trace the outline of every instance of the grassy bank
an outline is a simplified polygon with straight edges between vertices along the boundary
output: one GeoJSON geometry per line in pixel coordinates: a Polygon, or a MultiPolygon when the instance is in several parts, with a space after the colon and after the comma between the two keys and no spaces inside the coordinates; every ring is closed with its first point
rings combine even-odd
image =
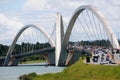
{"type": "Polygon", "coordinates": [[[28,64],[37,63],[41,63],[46,61],[44,60],[34,60],[36,61],[32,61],[20,62],[20,64],[28,64]]]}
{"type": "MultiPolygon", "coordinates": [[[[25,75],[22,76],[27,79],[25,79],[26,80],[120,80],[120,66],[116,66],[104,65],[100,65],[86,64],[82,62],[84,61],[79,60],[78,62],[65,69],[64,71],[57,73],[50,73],[42,75],[37,75],[31,76],[31,74],[25,75]]],[[[32,73],[32,75],[34,74],[36,73],[32,73]]],[[[22,79],[20,80],[24,80],[24,79],[22,79]]]]}
{"type": "Polygon", "coordinates": [[[46,74],[42,75],[38,75],[32,80],[120,80],[120,66],[116,66],[104,65],[97,65],[87,64],[83,63],[80,59],[78,62],[67,68],[62,72],[58,73],[51,74],[51,73],[46,74]]]}

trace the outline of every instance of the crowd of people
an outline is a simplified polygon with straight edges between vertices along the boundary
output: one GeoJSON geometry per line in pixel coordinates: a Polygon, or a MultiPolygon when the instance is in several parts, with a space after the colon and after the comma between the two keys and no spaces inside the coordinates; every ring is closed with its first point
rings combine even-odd
{"type": "Polygon", "coordinates": [[[80,50],[84,50],[89,52],[90,54],[91,55],[93,56],[88,56],[86,58],[86,62],[88,63],[92,63],[95,64],[93,63],[104,64],[114,64],[115,62],[114,56],[116,53],[120,53],[120,51],[118,50],[114,50],[110,47],[106,47],[94,46],[72,46],[72,48],[76,48],[80,50]]]}
{"type": "Polygon", "coordinates": [[[112,48],[108,48],[95,46],[94,47],[90,46],[86,46],[81,49],[84,49],[90,51],[91,55],[92,53],[91,61],[90,59],[91,63],[95,63],[106,64],[114,64],[115,63],[114,60],[114,51],[113,53],[112,48]]]}

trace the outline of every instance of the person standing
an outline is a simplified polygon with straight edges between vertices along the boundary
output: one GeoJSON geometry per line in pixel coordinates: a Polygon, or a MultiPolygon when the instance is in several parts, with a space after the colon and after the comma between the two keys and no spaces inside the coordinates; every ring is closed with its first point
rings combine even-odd
{"type": "Polygon", "coordinates": [[[110,55],[107,51],[106,53],[106,61],[109,62],[110,60],[110,55]]]}
{"type": "Polygon", "coordinates": [[[105,56],[103,52],[101,54],[101,63],[103,63],[104,59],[105,56]]]}

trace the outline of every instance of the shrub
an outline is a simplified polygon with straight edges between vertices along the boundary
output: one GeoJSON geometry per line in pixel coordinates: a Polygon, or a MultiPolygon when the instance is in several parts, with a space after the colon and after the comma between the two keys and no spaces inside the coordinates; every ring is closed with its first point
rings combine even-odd
{"type": "Polygon", "coordinates": [[[37,74],[33,72],[34,73],[25,74],[18,77],[19,80],[32,80],[35,76],[36,78],[37,74]]]}

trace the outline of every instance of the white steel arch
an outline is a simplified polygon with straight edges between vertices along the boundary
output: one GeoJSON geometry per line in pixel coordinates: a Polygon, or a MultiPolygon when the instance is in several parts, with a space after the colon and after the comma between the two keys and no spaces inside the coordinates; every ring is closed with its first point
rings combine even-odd
{"type": "Polygon", "coordinates": [[[64,38],[62,45],[63,52],[65,47],[66,48],[67,45],[70,37],[71,32],[77,18],[82,12],[83,11],[86,9],[87,9],[93,12],[100,21],[101,19],[101,22],[107,33],[108,38],[110,42],[111,43],[113,48],[118,49],[119,49],[119,44],[115,35],[112,30],[110,26],[103,15],[96,7],[89,5],[84,5],[86,6],[81,6],[74,11],[76,12],[74,12],[72,17],[69,23],[68,27],[66,31],[66,33],[64,37],[64,38]]]}
{"type": "Polygon", "coordinates": [[[10,46],[5,59],[4,63],[5,67],[8,63],[9,61],[9,59],[13,51],[15,45],[17,41],[20,36],[26,29],[31,27],[35,28],[44,34],[47,38],[49,42],[52,47],[55,47],[55,43],[54,42],[50,37],[46,31],[45,33],[45,31],[42,27],[38,27],[34,25],[30,24],[31,25],[26,25],[22,28],[19,30],[12,43],[11,46],[10,46]]]}
{"type": "Polygon", "coordinates": [[[96,7],[89,5],[84,5],[86,6],[81,6],[74,11],[76,12],[74,12],[72,17],[71,18],[69,22],[68,27],[65,34],[62,44],[60,57],[58,62],[59,64],[57,65],[63,64],[61,65],[66,65],[63,63],[67,60],[62,58],[64,55],[65,57],[66,49],[67,45],[72,31],[72,29],[76,21],[76,20],[78,17],[82,12],[83,11],[86,9],[87,9],[93,12],[100,21],[101,19],[101,22],[105,29],[109,40],[112,45],[113,48],[118,49],[119,49],[119,44],[115,35],[112,30],[110,26],[105,19],[105,18],[102,14],[96,7]]]}

